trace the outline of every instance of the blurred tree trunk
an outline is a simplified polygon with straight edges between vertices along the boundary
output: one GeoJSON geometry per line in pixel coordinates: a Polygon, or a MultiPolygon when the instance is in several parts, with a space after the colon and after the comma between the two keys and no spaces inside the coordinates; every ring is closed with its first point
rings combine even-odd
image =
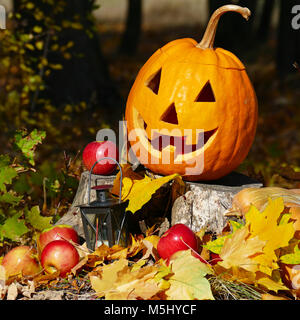
{"type": "Polygon", "coordinates": [[[122,36],[119,51],[122,54],[130,55],[135,53],[137,49],[140,37],[142,24],[142,0],[127,0],[127,8],[126,25],[125,30],[122,36]]]}
{"type": "MultiPolygon", "coordinates": [[[[85,101],[90,108],[97,106],[103,108],[104,114],[112,115],[121,107],[123,102],[114,83],[110,77],[108,66],[101,49],[99,36],[96,30],[92,16],[94,5],[94,0],[79,0],[65,1],[64,11],[59,14],[51,16],[52,12],[48,13],[44,2],[37,0],[31,0],[35,7],[41,9],[46,15],[54,17],[56,26],[63,26],[62,30],[56,32],[50,36],[48,47],[51,48],[53,36],[58,37],[58,41],[60,48],[68,43],[75,43],[71,50],[71,57],[66,58],[61,54],[60,50],[53,51],[49,49],[47,55],[47,60],[53,64],[58,64],[62,65],[62,70],[52,70],[51,75],[45,78],[46,84],[46,90],[42,92],[38,92],[39,97],[45,95],[51,98],[51,102],[56,106],[67,104],[76,104],[85,101]],[[64,26],[64,22],[76,22],[78,27],[64,26]]],[[[27,29],[31,31],[37,22],[34,15],[24,9],[25,12],[20,12],[23,18],[27,14],[27,29]]],[[[15,12],[18,12],[23,7],[19,5],[20,0],[15,0],[15,12]]]]}
{"type": "Polygon", "coordinates": [[[260,42],[264,42],[268,39],[269,31],[270,31],[272,14],[275,6],[275,1],[273,0],[265,0],[263,6],[261,17],[258,27],[257,33],[257,37],[260,42]]]}
{"type": "Polygon", "coordinates": [[[277,69],[280,79],[284,80],[287,75],[291,73],[296,71],[293,65],[296,62],[300,63],[300,30],[294,30],[291,23],[294,16],[292,13],[292,9],[295,5],[299,5],[299,0],[280,0],[280,16],[278,30],[277,60],[277,69]]]}

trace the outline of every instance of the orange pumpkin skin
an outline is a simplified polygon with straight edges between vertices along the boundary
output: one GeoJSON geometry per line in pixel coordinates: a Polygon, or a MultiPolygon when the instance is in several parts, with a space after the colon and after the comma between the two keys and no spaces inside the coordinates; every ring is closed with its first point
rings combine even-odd
{"type": "Polygon", "coordinates": [[[135,150],[135,154],[141,163],[153,172],[164,175],[179,173],[186,180],[192,181],[203,180],[214,180],[226,175],[236,168],[246,157],[254,140],[257,123],[257,100],[254,90],[243,65],[237,57],[230,52],[220,48],[200,48],[195,40],[187,38],[172,41],[154,53],[139,72],[128,96],[125,115],[129,137],[132,130],[139,129],[131,142],[132,149],[137,145],[139,150],[135,150]],[[196,128],[212,134],[201,149],[182,154],[176,154],[176,147],[154,148],[148,139],[153,131],[159,131],[165,129],[171,131],[176,129],[175,137],[187,136],[186,140],[189,145],[197,143],[196,128]],[[200,92],[208,83],[213,93],[213,101],[206,102],[197,100],[200,92]],[[151,78],[161,70],[159,85],[155,90],[148,85],[151,78]],[[170,105],[174,105],[177,119],[164,117],[170,105]],[[185,135],[185,129],[192,130],[192,135],[185,135]],[[195,160],[198,165],[198,169],[189,170],[195,166],[195,160]]]}

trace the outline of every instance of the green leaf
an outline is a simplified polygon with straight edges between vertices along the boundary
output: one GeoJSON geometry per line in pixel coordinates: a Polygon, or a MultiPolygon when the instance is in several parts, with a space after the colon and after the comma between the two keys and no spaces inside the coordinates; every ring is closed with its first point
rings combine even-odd
{"type": "Polygon", "coordinates": [[[1,168],[9,166],[10,162],[10,157],[7,155],[0,155],[0,168],[1,168]]]}
{"type": "Polygon", "coordinates": [[[244,225],[243,223],[232,220],[229,221],[229,222],[232,228],[232,232],[234,232],[239,229],[245,226],[244,225]]]}
{"type": "Polygon", "coordinates": [[[34,153],[37,145],[41,143],[44,138],[45,138],[46,134],[44,131],[39,131],[35,129],[29,134],[24,130],[17,131],[15,135],[15,147],[20,150],[31,165],[35,165],[34,158],[34,153]]]}
{"type": "Polygon", "coordinates": [[[217,240],[210,241],[205,245],[202,246],[204,247],[210,251],[217,254],[220,254],[222,248],[225,240],[228,236],[224,236],[216,239],[217,240]]]}
{"type": "Polygon", "coordinates": [[[157,273],[154,278],[154,280],[158,282],[162,280],[165,277],[171,273],[172,273],[171,266],[160,265],[159,269],[157,273]]]}
{"type": "Polygon", "coordinates": [[[285,263],[286,264],[294,264],[292,265],[300,264],[300,250],[297,244],[294,249],[294,253],[284,255],[280,257],[281,262],[285,263]]]}
{"type": "Polygon", "coordinates": [[[232,237],[233,233],[244,226],[244,224],[231,220],[229,222],[231,225],[232,229],[232,233],[222,237],[218,237],[218,238],[212,241],[210,241],[205,245],[202,246],[205,247],[205,248],[214,253],[219,254],[221,253],[221,250],[223,246],[226,239],[232,237]]]}
{"type": "Polygon", "coordinates": [[[21,200],[22,200],[23,196],[18,196],[12,191],[8,192],[7,192],[1,195],[0,196],[0,202],[9,204],[14,205],[18,204],[21,200]]]}
{"type": "Polygon", "coordinates": [[[0,226],[0,239],[2,240],[5,238],[9,239],[13,241],[17,241],[21,238],[20,237],[27,233],[30,230],[26,227],[24,219],[23,221],[19,219],[22,214],[22,212],[20,212],[11,217],[7,219],[6,220],[4,224],[0,226]]]}
{"type": "Polygon", "coordinates": [[[12,182],[12,181],[18,174],[15,169],[7,166],[8,167],[0,167],[0,191],[6,192],[6,187],[5,185],[13,183],[12,182]]]}
{"type": "Polygon", "coordinates": [[[52,226],[51,222],[52,218],[53,217],[44,217],[40,215],[40,211],[39,206],[35,206],[30,210],[26,209],[25,214],[26,219],[32,226],[32,227],[40,231],[41,231],[52,226]]]}

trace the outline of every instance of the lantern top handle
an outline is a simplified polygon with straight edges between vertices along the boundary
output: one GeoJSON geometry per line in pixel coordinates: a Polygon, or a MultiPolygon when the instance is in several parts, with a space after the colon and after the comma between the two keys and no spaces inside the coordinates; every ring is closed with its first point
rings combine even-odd
{"type": "Polygon", "coordinates": [[[95,162],[91,168],[90,173],[89,171],[88,189],[88,203],[90,206],[90,199],[91,181],[91,177],[93,170],[97,163],[103,160],[111,160],[115,162],[118,166],[120,171],[120,179],[119,196],[119,203],[121,203],[122,187],[122,181],[123,177],[121,165],[119,163],[116,159],[109,157],[104,157],[100,158],[95,162]]]}

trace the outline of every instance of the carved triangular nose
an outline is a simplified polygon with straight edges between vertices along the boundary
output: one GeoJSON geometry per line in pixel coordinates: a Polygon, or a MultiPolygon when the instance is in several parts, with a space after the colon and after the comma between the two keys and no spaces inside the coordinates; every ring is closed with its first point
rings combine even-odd
{"type": "Polygon", "coordinates": [[[165,122],[167,123],[174,124],[178,124],[178,119],[176,110],[175,105],[173,102],[164,113],[161,117],[160,120],[165,122]]]}

